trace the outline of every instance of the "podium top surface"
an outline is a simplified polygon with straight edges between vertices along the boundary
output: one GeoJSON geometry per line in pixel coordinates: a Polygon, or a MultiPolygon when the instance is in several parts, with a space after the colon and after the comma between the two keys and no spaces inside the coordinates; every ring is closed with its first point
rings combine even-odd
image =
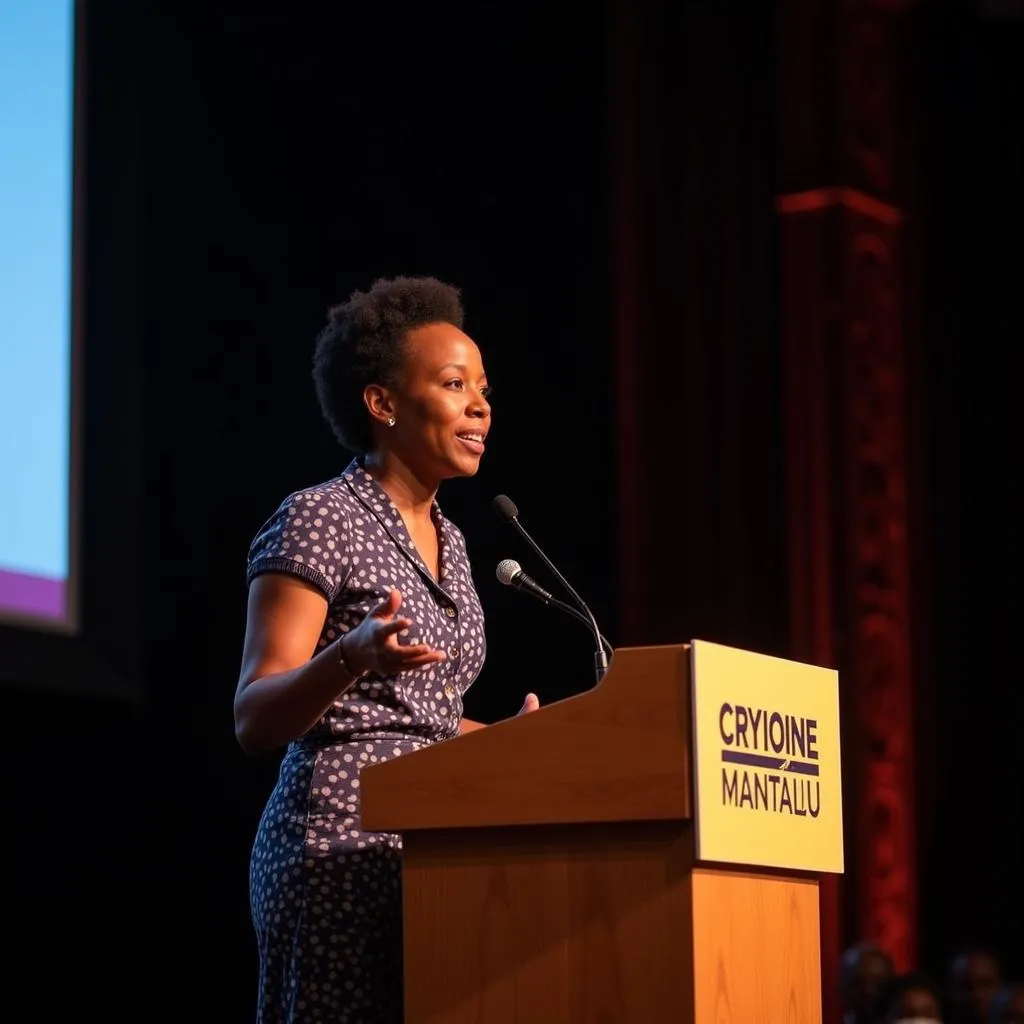
{"type": "Polygon", "coordinates": [[[692,823],[698,861],[840,874],[843,870],[842,790],[837,672],[833,670],[698,640],[683,645],[618,649],[603,681],[589,691],[538,710],[362,770],[362,822],[366,830],[396,832],[512,826],[573,825],[617,825],[643,822],[692,823]]]}
{"type": "Polygon", "coordinates": [[[363,828],[373,831],[401,832],[430,829],[667,820],[685,821],[691,817],[691,714],[689,688],[689,644],[618,649],[602,682],[584,693],[361,771],[363,828]]]}

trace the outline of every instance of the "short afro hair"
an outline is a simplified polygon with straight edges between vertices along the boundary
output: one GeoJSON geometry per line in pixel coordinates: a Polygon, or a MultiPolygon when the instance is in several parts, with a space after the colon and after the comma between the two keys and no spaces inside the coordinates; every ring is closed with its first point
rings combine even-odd
{"type": "Polygon", "coordinates": [[[403,277],[377,280],[367,292],[354,291],[347,302],[330,309],[327,324],[317,337],[313,362],[313,376],[321,410],[340,445],[360,456],[373,448],[371,421],[363,400],[363,392],[368,385],[395,386],[399,381],[404,359],[404,346],[408,333],[415,328],[438,323],[449,323],[461,329],[464,316],[459,290],[433,277],[403,277]]]}

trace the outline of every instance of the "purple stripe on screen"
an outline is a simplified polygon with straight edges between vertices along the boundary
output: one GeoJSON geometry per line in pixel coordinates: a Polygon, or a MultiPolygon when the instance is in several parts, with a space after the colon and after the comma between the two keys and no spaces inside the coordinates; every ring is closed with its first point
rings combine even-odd
{"type": "Polygon", "coordinates": [[[62,580],[0,570],[0,610],[13,611],[28,615],[41,616],[51,619],[63,619],[66,610],[65,605],[66,582],[62,580]]]}

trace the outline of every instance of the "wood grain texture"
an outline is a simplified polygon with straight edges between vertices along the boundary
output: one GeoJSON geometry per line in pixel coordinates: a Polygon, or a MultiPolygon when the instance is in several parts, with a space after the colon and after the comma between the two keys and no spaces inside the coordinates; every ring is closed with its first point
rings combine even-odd
{"type": "Polygon", "coordinates": [[[694,1024],[821,1024],[821,1001],[818,880],[747,873],[735,870],[696,868],[691,875],[694,942],[694,1024]]]}
{"type": "Polygon", "coordinates": [[[816,879],[693,866],[692,829],[676,823],[646,823],[627,827],[580,826],[413,833],[405,850],[406,1024],[670,1024],[821,1024],[818,887],[816,879]]]}
{"type": "Polygon", "coordinates": [[[460,844],[458,833],[413,833],[405,850],[406,1024],[655,1024],[690,1020],[686,1009],[692,1005],[692,940],[688,867],[691,847],[687,829],[679,825],[649,823],[621,828],[581,826],[503,830],[473,830],[471,842],[460,844]]]}
{"type": "Polygon", "coordinates": [[[602,683],[587,692],[533,712],[361,771],[362,825],[370,831],[410,832],[417,829],[653,820],[687,820],[691,813],[691,723],[688,644],[618,650],[602,683]]]}

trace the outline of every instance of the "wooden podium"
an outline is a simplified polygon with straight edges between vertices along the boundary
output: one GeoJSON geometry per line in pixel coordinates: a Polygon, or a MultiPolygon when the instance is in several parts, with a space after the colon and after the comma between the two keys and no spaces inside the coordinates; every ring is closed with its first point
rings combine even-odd
{"type": "Polygon", "coordinates": [[[821,1020],[818,884],[815,872],[701,862],[697,839],[691,645],[618,649],[604,681],[589,692],[362,771],[363,827],[403,835],[405,1017],[407,1024],[814,1024],[821,1020]]]}

